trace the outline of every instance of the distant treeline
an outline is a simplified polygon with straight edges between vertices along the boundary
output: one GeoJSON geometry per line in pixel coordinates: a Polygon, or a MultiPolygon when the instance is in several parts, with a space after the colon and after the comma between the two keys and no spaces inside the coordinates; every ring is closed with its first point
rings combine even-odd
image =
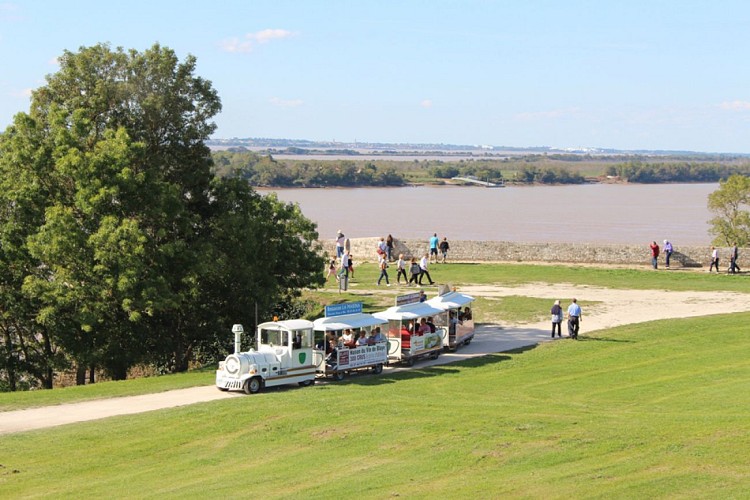
{"type": "Polygon", "coordinates": [[[632,161],[608,166],[605,173],[609,176],[615,176],[627,181],[637,183],[697,182],[717,182],[734,174],[750,175],[750,163],[738,164],[706,163],[685,162],[673,163],[646,163],[639,161],[632,161]]]}
{"type": "Polygon", "coordinates": [[[313,187],[402,186],[408,183],[441,183],[451,178],[472,176],[482,180],[520,184],[580,184],[592,179],[609,177],[632,183],[701,182],[717,182],[734,174],[750,175],[750,161],[736,158],[711,161],[675,161],[671,159],[655,162],[646,158],[632,158],[625,162],[615,162],[616,156],[601,158],[585,155],[531,155],[498,159],[471,159],[452,162],[443,160],[416,160],[412,161],[331,159],[327,160],[277,160],[268,154],[246,151],[227,150],[212,153],[215,165],[215,172],[219,177],[232,176],[246,179],[252,186],[267,187],[313,187]]]}
{"type": "Polygon", "coordinates": [[[280,162],[267,155],[261,155],[251,152],[222,151],[213,153],[216,175],[220,177],[233,176],[245,179],[253,186],[268,187],[325,187],[338,186],[343,187],[366,186],[401,186],[406,183],[403,175],[390,168],[380,168],[372,162],[356,162],[349,160],[280,162]]]}

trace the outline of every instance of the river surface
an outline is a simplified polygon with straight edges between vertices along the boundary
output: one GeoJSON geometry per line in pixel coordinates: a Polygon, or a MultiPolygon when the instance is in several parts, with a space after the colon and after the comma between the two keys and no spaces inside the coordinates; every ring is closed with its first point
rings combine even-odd
{"type": "Polygon", "coordinates": [[[275,191],[281,200],[298,203],[304,215],[317,223],[321,239],[333,239],[339,228],[349,238],[392,235],[397,238],[428,238],[434,233],[449,240],[476,240],[527,242],[604,243],[641,244],[668,239],[676,245],[707,245],[710,241],[708,220],[714,216],[707,210],[707,196],[719,187],[713,184],[592,184],[569,186],[549,186],[493,188],[446,186],[430,186],[391,188],[339,188],[258,190],[265,193],[275,191]]]}

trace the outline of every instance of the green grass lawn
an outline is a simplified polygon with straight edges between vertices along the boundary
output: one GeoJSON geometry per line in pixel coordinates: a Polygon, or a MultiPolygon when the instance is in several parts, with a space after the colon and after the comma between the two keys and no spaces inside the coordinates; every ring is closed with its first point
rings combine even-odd
{"type": "MultiPolygon", "coordinates": [[[[640,269],[577,266],[573,265],[494,263],[449,263],[430,265],[430,273],[435,283],[450,284],[457,286],[491,284],[506,286],[516,286],[531,283],[565,283],[621,289],[649,289],[683,291],[687,290],[702,291],[729,291],[750,292],[750,275],[711,274],[695,270],[669,270],[655,271],[645,265],[640,269]]],[[[350,289],[355,294],[359,288],[379,288],[382,292],[394,295],[398,293],[407,293],[415,288],[376,287],[379,271],[375,263],[363,263],[355,269],[355,279],[350,289]]],[[[338,285],[331,279],[323,290],[338,294],[338,285]]],[[[437,292],[437,286],[424,287],[430,297],[437,292]]],[[[396,270],[392,264],[389,269],[389,275],[395,282],[396,270]]]]}
{"type": "Polygon", "coordinates": [[[638,498],[744,498],[750,490],[750,341],[747,330],[750,313],[657,322],[602,331],[577,341],[563,340],[466,362],[387,375],[354,377],[343,383],[274,390],[257,395],[0,437],[0,498],[37,497],[208,497],[213,495],[273,498],[397,497],[418,498],[498,498],[513,496],[544,498],[601,497],[638,498]]]}

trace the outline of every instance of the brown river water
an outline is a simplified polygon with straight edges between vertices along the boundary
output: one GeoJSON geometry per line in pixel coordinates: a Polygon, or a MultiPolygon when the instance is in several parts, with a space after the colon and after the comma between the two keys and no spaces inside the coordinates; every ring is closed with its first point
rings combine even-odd
{"type": "Polygon", "coordinates": [[[713,217],[707,208],[707,196],[718,188],[718,184],[659,184],[655,185],[623,184],[587,184],[572,186],[549,186],[493,188],[446,186],[428,186],[393,188],[339,188],[258,190],[264,193],[275,191],[281,200],[298,203],[305,216],[317,223],[320,239],[333,239],[338,229],[351,238],[392,235],[397,238],[428,238],[435,232],[452,240],[641,244],[668,239],[676,245],[701,245],[710,243],[708,220],[713,217]]]}

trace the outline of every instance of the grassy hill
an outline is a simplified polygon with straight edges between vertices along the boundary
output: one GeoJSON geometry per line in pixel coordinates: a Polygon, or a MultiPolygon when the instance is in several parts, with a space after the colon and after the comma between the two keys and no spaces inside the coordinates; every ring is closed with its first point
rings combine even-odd
{"type": "Polygon", "coordinates": [[[747,334],[750,313],[692,319],[665,321],[601,331],[578,342],[565,340],[455,364],[383,376],[357,376],[343,383],[274,390],[253,396],[0,437],[0,497],[196,497],[221,496],[279,498],[388,497],[428,498],[573,497],[745,497],[750,489],[750,385],[750,339],[747,334]]]}

